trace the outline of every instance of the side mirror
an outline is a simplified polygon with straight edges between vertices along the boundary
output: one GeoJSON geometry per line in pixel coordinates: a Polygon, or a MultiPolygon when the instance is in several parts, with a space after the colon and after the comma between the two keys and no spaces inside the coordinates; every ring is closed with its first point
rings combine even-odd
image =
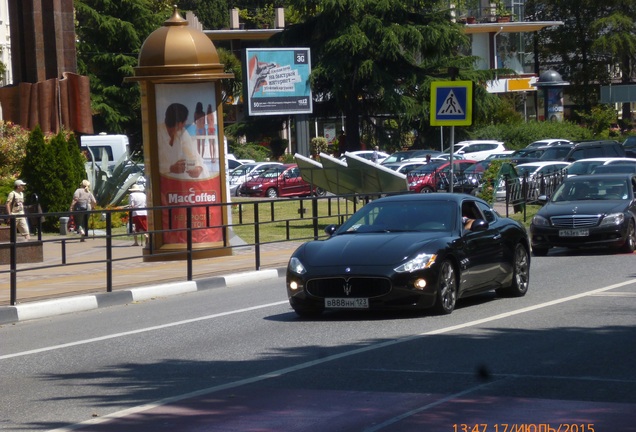
{"type": "Polygon", "coordinates": [[[541,195],[539,196],[538,196],[537,200],[541,205],[545,205],[548,202],[549,198],[547,195],[541,195]]]}
{"type": "Polygon", "coordinates": [[[329,236],[332,236],[335,232],[337,229],[337,225],[333,224],[330,224],[324,228],[324,232],[329,236]]]}
{"type": "Polygon", "coordinates": [[[477,219],[473,221],[473,222],[470,229],[471,232],[481,232],[485,231],[489,228],[489,224],[486,220],[482,219],[477,219]]]}

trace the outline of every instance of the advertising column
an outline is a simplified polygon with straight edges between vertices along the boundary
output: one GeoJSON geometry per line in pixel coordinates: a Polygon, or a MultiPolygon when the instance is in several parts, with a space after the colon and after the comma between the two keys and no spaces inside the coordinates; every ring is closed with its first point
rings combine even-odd
{"type": "Polygon", "coordinates": [[[183,209],[175,208],[162,210],[163,245],[186,243],[187,214],[186,207],[193,206],[192,211],[193,243],[214,243],[222,240],[222,228],[214,228],[222,225],[222,214],[221,207],[196,207],[201,204],[212,204],[221,202],[222,197],[218,142],[216,110],[211,108],[217,106],[215,87],[209,83],[191,83],[187,84],[157,84],[156,89],[156,116],[160,182],[161,206],[183,206],[183,209]]]}

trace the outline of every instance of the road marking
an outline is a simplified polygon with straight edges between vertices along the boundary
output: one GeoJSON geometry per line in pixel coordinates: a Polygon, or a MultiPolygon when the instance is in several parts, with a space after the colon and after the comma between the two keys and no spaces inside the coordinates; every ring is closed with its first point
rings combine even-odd
{"type": "MultiPolygon", "coordinates": [[[[260,375],[203,389],[197,391],[162,399],[151,403],[133,407],[65,427],[52,430],[48,432],[69,432],[88,425],[94,425],[121,418],[172,403],[221,391],[278,377],[332,361],[375,350],[415,340],[424,336],[437,335],[486,323],[571,301],[597,294],[627,285],[636,284],[635,279],[582,293],[500,314],[487,318],[472,321],[462,324],[422,333],[415,335],[355,349],[319,359],[306,362],[260,375]]],[[[165,328],[186,323],[194,322],[221,316],[283,304],[287,302],[279,302],[266,305],[228,312],[207,317],[203,317],[155,327],[150,329],[165,328]]],[[[449,396],[443,400],[445,401],[474,391],[487,384],[481,384],[463,391],[449,396]]],[[[438,405],[439,401],[404,414],[412,415],[438,405]]],[[[149,328],[136,331],[123,333],[119,335],[135,334],[150,330],[149,328]]],[[[82,342],[67,344],[59,347],[78,345],[82,342]]],[[[108,339],[112,337],[91,339],[91,341],[108,339]]]]}
{"type": "Polygon", "coordinates": [[[632,292],[606,292],[608,293],[603,293],[591,294],[591,296],[604,297],[636,297],[636,293],[632,292]]]}
{"type": "Polygon", "coordinates": [[[0,356],[0,360],[8,359],[18,357],[46,352],[55,350],[97,342],[131,335],[143,333],[160,329],[168,328],[192,323],[251,311],[289,303],[287,300],[277,302],[215,314],[200,317],[146,328],[103,336],[64,344],[57,345],[0,356]]]}

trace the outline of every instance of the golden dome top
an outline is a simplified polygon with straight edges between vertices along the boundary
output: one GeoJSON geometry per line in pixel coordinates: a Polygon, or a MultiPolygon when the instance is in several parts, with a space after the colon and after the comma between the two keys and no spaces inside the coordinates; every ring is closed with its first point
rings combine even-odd
{"type": "Polygon", "coordinates": [[[204,76],[213,75],[220,78],[224,78],[223,65],[219,63],[219,56],[213,43],[203,32],[188,25],[187,21],[179,14],[175,5],[172,17],[164,22],[163,26],[151,33],[142,45],[138,60],[138,65],[135,69],[136,77],[149,77],[153,76],[174,77],[183,75],[204,76]]]}

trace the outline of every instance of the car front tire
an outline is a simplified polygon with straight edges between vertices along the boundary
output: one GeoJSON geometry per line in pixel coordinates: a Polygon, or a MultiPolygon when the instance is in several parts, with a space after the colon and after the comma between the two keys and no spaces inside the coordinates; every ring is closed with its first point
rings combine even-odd
{"type": "Polygon", "coordinates": [[[633,253],[636,249],[636,230],[635,225],[633,220],[630,220],[628,225],[627,236],[626,240],[624,244],[621,248],[621,252],[629,253],[633,253]]]}
{"type": "Polygon", "coordinates": [[[270,198],[276,198],[278,197],[278,193],[276,189],[274,188],[269,188],[266,192],[266,196],[270,198]]]}
{"type": "Polygon", "coordinates": [[[513,261],[513,276],[511,285],[506,288],[501,288],[496,290],[497,294],[502,296],[517,297],[521,297],[525,295],[529,286],[529,277],[530,261],[528,252],[524,246],[520,243],[515,246],[513,261]]]}
{"type": "Polygon", "coordinates": [[[457,278],[452,263],[448,260],[441,263],[438,281],[438,289],[436,297],[436,302],[434,308],[435,312],[439,314],[447,315],[452,313],[456,305],[458,292],[457,287],[457,278]]]}

